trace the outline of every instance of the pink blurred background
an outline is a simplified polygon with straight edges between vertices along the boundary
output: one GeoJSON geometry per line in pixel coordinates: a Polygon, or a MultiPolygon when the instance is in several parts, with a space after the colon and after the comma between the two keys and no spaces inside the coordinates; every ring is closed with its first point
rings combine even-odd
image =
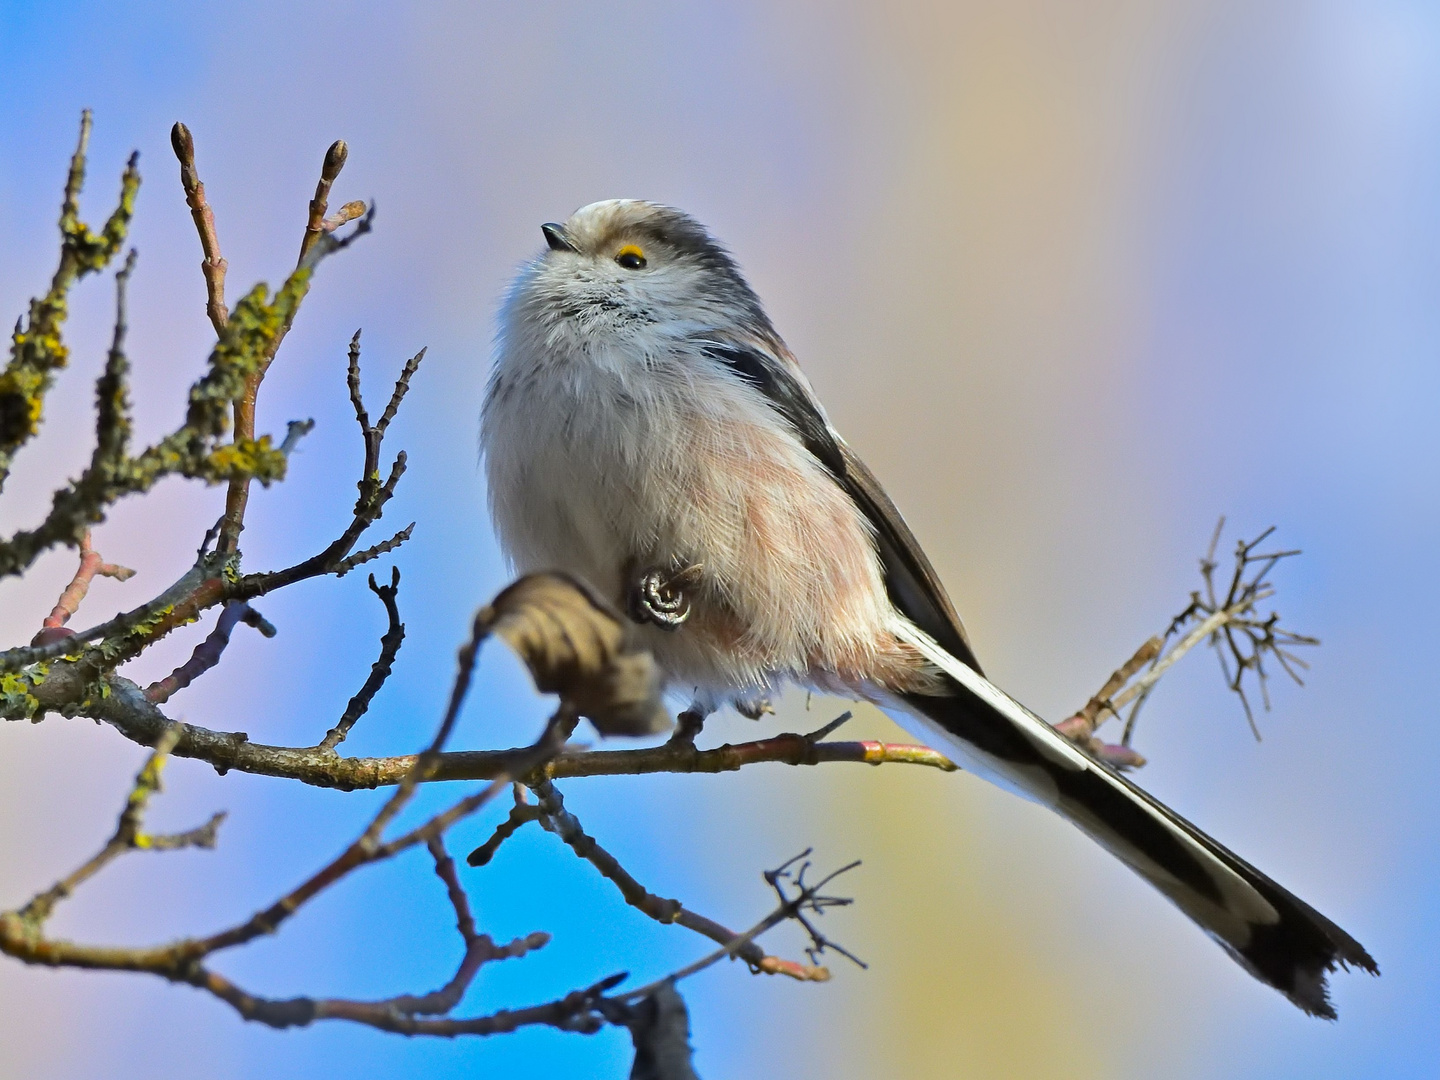
{"type": "MultiPolygon", "coordinates": [[[[1168,677],[1140,724],[1141,782],[1346,927],[1373,951],[1386,975],[1337,977],[1338,1025],[1311,1020],[1249,977],[1136,878],[1056,818],[968,778],[899,767],[755,768],[735,775],[574,780],[564,790],[581,821],[651,888],[735,926],[768,909],[760,872],[813,843],[823,866],[864,858],[827,929],[871,964],[816,987],[756,978],[725,964],[685,984],[701,1076],[957,1077],[1429,1077],[1440,1059],[1434,709],[1440,317],[1440,12],[1398,2],[469,5],[0,3],[0,311],[18,315],[54,269],[56,207],[80,108],[97,112],[85,211],[101,218],[128,150],[142,151],[130,352],[140,438],[169,430],[210,345],[198,251],[167,140],[174,119],[191,125],[236,294],[290,266],[322,152],[338,136],[352,148],[336,196],[377,200],[376,233],[326,266],[263,391],[261,427],[317,418],[284,484],[253,497],[245,566],[272,567],[317,550],[347,518],[360,451],[343,384],[345,341],[361,325],[372,399],[421,344],[430,354],[391,438],[412,464],[385,525],[419,524],[397,561],[408,637],[395,678],[349,743],[356,753],[409,752],[434,725],[468,615],[507,580],[484,513],[474,431],[497,299],[548,221],[599,197],[644,196],[686,207],[732,247],[844,433],[884,480],[946,579],[991,676],[1046,716],[1066,716],[1198,586],[1194,562],[1220,513],[1251,535],[1272,523],[1305,555],[1278,574],[1286,621],[1325,640],[1305,690],[1278,684],[1257,746],[1209,656],[1199,652],[1168,677]]],[[[33,970],[0,963],[0,1077],[473,1074],[626,1075],[628,1038],[533,1031],[490,1041],[416,1042],[333,1024],[282,1033],[243,1023],[209,997],[140,977],[33,970]]],[[[218,852],[129,857],[64,907],[53,929],[79,939],[147,943],[241,918],[334,853],[362,825],[375,794],[342,795],[175,762],[154,826],[182,828],[229,808],[218,852]]],[[[557,940],[535,957],[486,970],[463,1013],[542,999],[620,969],[649,980],[703,952],[698,938],[646,922],[552,837],[534,829],[464,880],[497,938],[547,928],[557,940]]],[[[458,956],[444,898],[419,855],[353,877],[269,939],[217,965],[258,993],[381,996],[440,985],[458,956]]],[[[171,703],[172,716],[278,743],[317,740],[366,675],[384,621],[358,574],[268,598],[275,641],[240,631],[222,666],[171,703]]],[[[0,907],[19,904],[102,843],[143,752],[107,729],[56,718],[0,728],[0,907]]],[[[108,338],[112,288],[93,278],[76,293],[68,336],[75,357],[0,506],[5,533],[37,520],[54,485],[87,458],[91,386],[108,338]]],[[[91,625],[177,577],[223,495],[176,481],[117,508],[96,543],[141,576],[97,585],[76,622],[91,625]]],[[[491,654],[457,741],[478,748],[528,740],[544,711],[517,664],[491,654]]],[[[0,588],[3,645],[28,639],[74,568],[61,551],[0,588]]],[[[843,705],[791,696],[764,725],[721,719],[715,740],[820,724],[843,705]]],[[[197,625],[125,672],[142,681],[169,670],[207,630],[197,625]]],[[[494,813],[456,832],[457,851],[487,835],[494,813]]],[[[869,710],[848,731],[900,737],[869,710]]],[[[771,947],[795,953],[803,942],[782,929],[771,947]]]]}

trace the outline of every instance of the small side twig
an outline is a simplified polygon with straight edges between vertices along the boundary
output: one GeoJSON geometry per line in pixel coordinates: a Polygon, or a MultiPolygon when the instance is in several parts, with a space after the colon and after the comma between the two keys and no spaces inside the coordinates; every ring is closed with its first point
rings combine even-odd
{"type": "Polygon", "coordinates": [[[498,946],[490,936],[477,931],[467,896],[459,880],[454,863],[447,852],[442,838],[436,835],[426,842],[434,861],[436,874],[445,885],[448,897],[456,914],[457,928],[464,945],[464,954],[454,976],[440,989],[424,995],[402,995],[374,1003],[379,1008],[388,1008],[406,1016],[447,1014],[456,1007],[484,963],[498,960],[519,958],[550,943],[551,935],[541,930],[498,946]]]}
{"type": "Polygon", "coordinates": [[[1265,656],[1271,656],[1298,684],[1305,662],[1289,650],[1296,645],[1318,645],[1318,639],[1281,628],[1279,612],[1258,616],[1256,606],[1275,595],[1267,576],[1281,560],[1300,554],[1297,549],[1256,553],[1256,549],[1274,532],[1273,526],[1251,540],[1238,542],[1231,577],[1223,592],[1216,587],[1215,574],[1219,567],[1215,554],[1226,519],[1221,517],[1199,566],[1205,589],[1191,593],[1189,604],[1172,619],[1164,634],[1150,638],[1077,713],[1055,727],[1100,759],[1120,769],[1141,766],[1146,760],[1129,747],[1139,712],[1161,677],[1195,646],[1207,640],[1216,650],[1226,684],[1240,699],[1252,732],[1260,738],[1245,687],[1246,672],[1254,671],[1265,706],[1269,708],[1265,656]],[[1120,744],[1103,743],[1094,733],[1109,717],[1125,720],[1120,744]],[[1132,705],[1128,718],[1122,718],[1120,710],[1132,705]]]}
{"type": "Polygon", "coordinates": [[[161,775],[169,755],[180,736],[179,727],[170,727],[163,732],[137,776],[120,814],[114,833],[97,854],[49,889],[33,897],[17,914],[21,921],[37,930],[45,923],[58,903],[72,895],[75,890],[116,858],[130,850],[173,850],[185,847],[214,847],[218,827],[225,815],[217,814],[205,825],[185,833],[152,837],[143,832],[143,820],[150,798],[161,788],[161,775]]]}
{"type": "MultiPolygon", "coordinates": [[[[355,545],[370,526],[380,519],[407,467],[407,454],[402,450],[395,456],[386,479],[381,483],[379,470],[385,432],[409,389],[410,382],[425,354],[424,348],[406,363],[378,424],[372,424],[361,393],[360,378],[360,331],[356,330],[348,347],[347,386],[361,432],[365,450],[358,495],[350,524],[335,541],[316,555],[282,570],[246,575],[231,591],[240,598],[252,598],[315,576],[347,573],[356,566],[394,549],[410,537],[413,523],[388,540],[352,555],[355,545]]],[[[325,248],[323,244],[311,250],[311,256],[325,248]]]]}
{"type": "Polygon", "coordinates": [[[96,384],[96,441],[89,470],[91,474],[112,473],[122,468],[128,454],[132,428],[128,385],[129,361],[124,349],[128,331],[128,286],[139,256],[135,248],[131,248],[122,267],[115,275],[116,311],[111,344],[104,369],[96,384]]]}
{"type": "Polygon", "coordinates": [[[794,911],[791,917],[800,923],[810,937],[811,945],[806,949],[812,963],[817,963],[819,958],[827,949],[837,952],[862,969],[869,969],[867,965],[852,953],[821,933],[806,915],[807,911],[821,917],[828,908],[850,906],[854,899],[824,896],[820,890],[837,877],[861,865],[860,861],[856,860],[832,872],[813,885],[808,885],[804,879],[812,864],[807,860],[812,850],[808,849],[776,869],[765,873],[765,879],[775,891],[783,905],[791,905],[794,911]],[[799,891],[793,899],[786,892],[787,883],[793,884],[799,891]],[[797,863],[801,864],[797,870],[789,869],[797,863]]]}
{"type": "Polygon", "coordinates": [[[397,549],[411,537],[416,524],[412,522],[388,539],[354,553],[336,563],[333,573],[337,578],[346,576],[353,569],[397,549]]]}
{"type": "Polygon", "coordinates": [[[356,203],[347,203],[336,216],[343,219],[331,224],[325,219],[330,189],[348,159],[348,147],[344,140],[336,140],[328,149],[322,164],[321,177],[317,184],[315,195],[309,205],[309,215],[301,246],[299,259],[302,263],[306,255],[323,233],[333,231],[345,222],[363,214],[365,205],[360,202],[358,212],[351,213],[356,203]]]}
{"type": "Polygon", "coordinates": [[[135,571],[127,567],[105,562],[92,546],[91,535],[88,529],[79,540],[80,563],[75,574],[58,599],[56,605],[43,621],[41,630],[32,641],[32,645],[42,645],[65,636],[73,636],[73,632],[63,629],[87,594],[91,583],[96,576],[107,577],[123,582],[134,576],[135,571]]]}
{"type": "Polygon", "coordinates": [[[346,738],[356,722],[368,709],[373,698],[389,677],[395,660],[404,641],[405,627],[400,620],[397,599],[400,572],[398,567],[393,567],[390,585],[379,587],[373,574],[369,578],[369,587],[385,606],[388,622],[387,630],[381,639],[381,651],[360,691],[352,697],[337,724],[328,731],[316,748],[322,751],[331,751],[346,738]]]}
{"type": "Polygon", "coordinates": [[[766,956],[763,950],[751,940],[706,917],[686,908],[680,901],[661,897],[649,891],[622,866],[617,859],[586,833],[577,818],[566,809],[559,792],[549,780],[543,780],[530,784],[538,799],[539,821],[543,827],[559,836],[577,855],[590,863],[618,888],[625,902],[659,923],[679,925],[721,944],[723,954],[737,956],[747,962],[754,971],[808,979],[824,978],[800,965],[766,956]]]}
{"type": "Polygon", "coordinates": [[[467,857],[468,866],[477,867],[487,865],[494,857],[501,845],[527,823],[540,820],[544,815],[542,808],[525,800],[523,796],[524,788],[516,784],[516,802],[506,819],[497,826],[489,839],[473,850],[467,857]]]}
{"type": "Polygon", "coordinates": [[[195,165],[193,136],[185,124],[177,122],[171,132],[172,147],[179,162],[182,186],[199,236],[204,256],[201,265],[207,291],[207,314],[217,335],[223,334],[228,322],[229,313],[225,303],[225,279],[229,264],[221,254],[212,210],[207,200],[204,186],[199,177],[195,165]]]}
{"type": "MultiPolygon", "coordinates": [[[[734,935],[717,950],[661,979],[616,996],[610,1001],[623,1003],[648,997],[663,985],[677,982],[732,956],[744,957],[747,951],[760,951],[754,944],[756,938],[782,922],[793,919],[801,924],[811,939],[810,953],[812,962],[826,949],[838,952],[862,968],[867,966],[852,954],[820,933],[806,914],[820,915],[828,908],[851,905],[853,899],[823,895],[822,889],[837,877],[859,866],[859,861],[851,862],[814,883],[806,883],[803,879],[811,864],[805,861],[812,851],[807,849],[774,870],[766,871],[763,876],[775,891],[780,901],[775,909],[748,930],[734,935]],[[794,884],[800,890],[792,896],[786,890],[786,884],[794,884]],[[789,869],[798,861],[803,863],[798,872],[789,869]]],[[[831,975],[824,966],[787,965],[792,970],[785,970],[777,963],[758,965],[757,970],[786,974],[809,981],[827,981],[831,975]]],[[[775,961],[774,957],[762,957],[767,961],[775,961]]]]}
{"type": "Polygon", "coordinates": [[[191,684],[194,680],[219,663],[236,623],[242,622],[257,629],[265,638],[275,637],[276,628],[246,603],[232,600],[223,609],[211,634],[195,648],[190,658],[166,677],[150,685],[144,692],[145,698],[154,704],[162,704],[177,692],[191,684]]]}
{"type": "Polygon", "coordinates": [[[315,420],[311,418],[303,421],[289,421],[287,425],[287,432],[278,449],[279,453],[287,458],[291,455],[302,438],[313,430],[315,426],[315,420]]]}

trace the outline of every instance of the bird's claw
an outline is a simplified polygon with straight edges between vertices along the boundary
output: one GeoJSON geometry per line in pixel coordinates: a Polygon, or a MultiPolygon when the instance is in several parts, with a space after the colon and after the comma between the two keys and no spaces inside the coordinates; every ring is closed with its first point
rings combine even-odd
{"type": "Polygon", "coordinates": [[[633,583],[627,599],[627,606],[631,618],[638,623],[651,623],[667,631],[676,631],[688,618],[691,611],[691,602],[688,589],[699,582],[703,568],[698,565],[692,565],[678,571],[652,568],[641,573],[633,583]]]}

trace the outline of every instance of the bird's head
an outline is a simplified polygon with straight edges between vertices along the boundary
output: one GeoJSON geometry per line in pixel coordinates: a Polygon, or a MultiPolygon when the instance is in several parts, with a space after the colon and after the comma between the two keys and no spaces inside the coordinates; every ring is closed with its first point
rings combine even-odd
{"type": "Polygon", "coordinates": [[[609,200],[582,207],[565,222],[541,225],[547,249],[522,272],[512,295],[509,315],[533,319],[552,333],[625,336],[658,333],[664,336],[693,336],[715,331],[745,331],[767,337],[774,333],[756,297],[727,251],[695,220],[673,207],[637,200],[609,200]]]}

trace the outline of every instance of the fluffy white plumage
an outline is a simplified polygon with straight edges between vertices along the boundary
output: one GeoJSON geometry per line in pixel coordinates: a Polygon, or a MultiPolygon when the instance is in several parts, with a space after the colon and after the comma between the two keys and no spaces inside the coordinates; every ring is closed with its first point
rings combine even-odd
{"type": "MultiPolygon", "coordinates": [[[[691,694],[703,711],[730,700],[753,701],[791,678],[857,693],[878,674],[890,676],[894,689],[912,688],[918,658],[895,638],[898,615],[887,596],[871,525],[792,429],[776,423],[773,406],[763,393],[705,352],[719,343],[759,348],[786,360],[808,392],[803,375],[762,326],[734,317],[745,308],[702,288],[695,261],[679,251],[664,260],[641,228],[651,263],[643,277],[607,259],[560,252],[542,256],[520,273],[502,313],[496,365],[481,424],[492,512],[504,548],[520,571],[560,566],[577,573],[622,607],[630,573],[638,567],[701,565],[703,572],[683,634],[646,627],[647,640],[676,692],[691,694]]],[[[565,228],[581,252],[616,246],[655,217],[648,204],[609,201],[582,208],[565,228]]]]}

